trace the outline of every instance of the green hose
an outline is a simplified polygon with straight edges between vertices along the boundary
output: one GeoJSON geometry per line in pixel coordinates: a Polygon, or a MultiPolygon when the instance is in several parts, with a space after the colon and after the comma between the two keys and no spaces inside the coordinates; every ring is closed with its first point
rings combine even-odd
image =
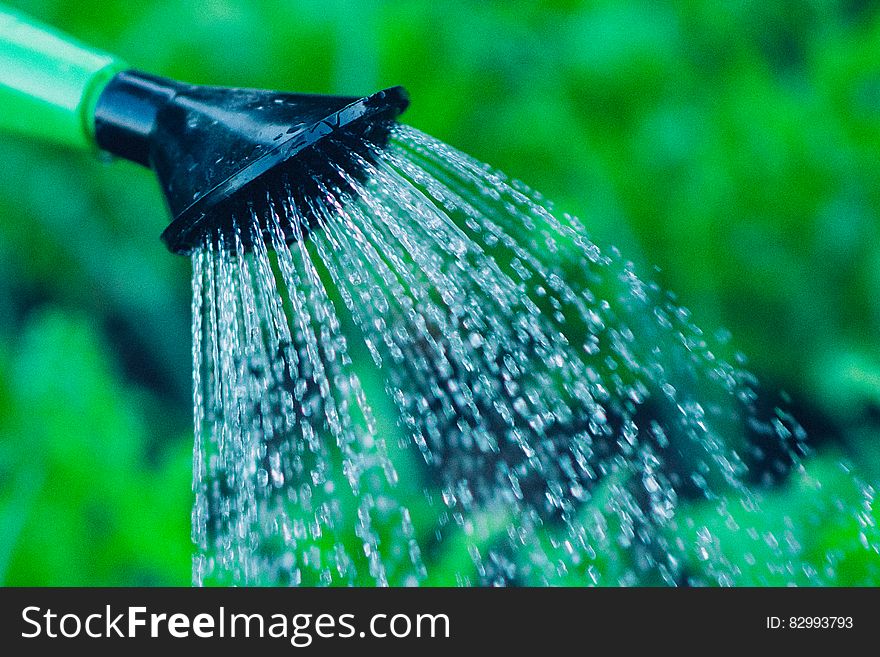
{"type": "Polygon", "coordinates": [[[93,113],[98,96],[113,76],[128,66],[115,57],[80,44],[64,34],[11,9],[0,6],[0,130],[13,131],[26,136],[84,149],[95,149],[93,113]]]}

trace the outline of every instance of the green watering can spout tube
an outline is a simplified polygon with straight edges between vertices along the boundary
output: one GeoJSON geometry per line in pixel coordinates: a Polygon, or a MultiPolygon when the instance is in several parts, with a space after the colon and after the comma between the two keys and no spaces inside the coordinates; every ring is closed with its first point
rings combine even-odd
{"type": "Polygon", "coordinates": [[[338,182],[339,170],[361,179],[366,175],[362,145],[365,141],[377,148],[385,147],[395,118],[409,105],[405,90],[397,86],[362,98],[190,85],[132,70],[117,58],[81,45],[66,36],[19,13],[0,7],[0,129],[55,143],[87,149],[99,149],[154,169],[174,220],[161,236],[172,252],[189,255],[207,236],[234,232],[233,216],[258,215],[270,191],[292,189],[294,203],[309,228],[318,224],[313,201],[323,183],[338,182]],[[332,136],[333,146],[319,153],[316,145],[329,143],[332,136]]]}
{"type": "Polygon", "coordinates": [[[95,147],[93,113],[99,95],[109,81],[126,66],[120,59],[80,44],[63,34],[9,9],[0,6],[0,125],[3,129],[66,145],[89,149],[95,147]]]}

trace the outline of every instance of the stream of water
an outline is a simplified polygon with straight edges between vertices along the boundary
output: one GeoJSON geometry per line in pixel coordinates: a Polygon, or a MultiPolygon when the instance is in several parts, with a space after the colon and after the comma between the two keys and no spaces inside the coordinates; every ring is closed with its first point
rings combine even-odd
{"type": "Polygon", "coordinates": [[[338,149],[348,149],[360,175],[340,167],[316,177],[307,215],[294,201],[294,181],[270,193],[265,216],[238,216],[232,233],[210,236],[192,257],[195,419],[193,539],[196,545],[194,584],[363,585],[639,585],[823,584],[834,579],[834,560],[810,555],[802,537],[822,526],[829,514],[849,514],[864,548],[877,552],[871,487],[853,482],[849,491],[796,516],[772,501],[774,486],[785,481],[818,500],[822,482],[805,465],[804,431],[784,408],[758,409],[755,382],[720,339],[702,332],[669,293],[641,279],[615,249],[598,249],[576,218],[554,213],[551,204],[526,186],[411,128],[397,125],[386,148],[327,141],[319,146],[331,164],[338,149]]]}

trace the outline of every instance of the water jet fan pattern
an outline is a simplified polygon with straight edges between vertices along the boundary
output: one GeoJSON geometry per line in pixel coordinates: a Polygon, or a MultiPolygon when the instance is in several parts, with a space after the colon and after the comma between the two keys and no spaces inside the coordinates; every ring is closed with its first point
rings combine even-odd
{"type": "Polygon", "coordinates": [[[754,380],[740,364],[726,361],[723,342],[706,336],[667,292],[641,279],[615,249],[598,249],[576,218],[556,215],[548,201],[522,184],[413,129],[396,125],[387,148],[328,139],[318,145],[317,161],[333,164],[341,147],[364,175],[353,176],[343,168],[315,173],[307,222],[293,196],[298,180],[268,191],[265,214],[234,217],[233,232],[208,236],[193,257],[193,336],[195,431],[193,538],[197,549],[192,573],[195,584],[368,585],[637,585],[822,584],[834,580],[834,557],[807,553],[801,537],[820,527],[830,513],[851,513],[863,546],[876,552],[880,540],[870,512],[874,490],[856,481],[830,497],[818,495],[821,483],[805,465],[804,431],[783,408],[757,409],[754,380]],[[797,517],[782,512],[769,532],[764,502],[781,479],[818,492],[813,505],[797,517]],[[397,426],[383,426],[376,418],[397,417],[397,426]]]}

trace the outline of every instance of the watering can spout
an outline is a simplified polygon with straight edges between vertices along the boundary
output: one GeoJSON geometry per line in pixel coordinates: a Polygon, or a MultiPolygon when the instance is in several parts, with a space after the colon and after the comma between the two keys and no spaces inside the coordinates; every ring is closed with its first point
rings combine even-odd
{"type": "MultiPolygon", "coordinates": [[[[359,178],[358,159],[344,153],[331,163],[318,161],[315,148],[322,140],[384,147],[394,119],[408,106],[408,97],[400,86],[363,97],[283,93],[272,91],[191,85],[131,70],[116,57],[92,49],[19,13],[0,7],[0,127],[33,137],[77,147],[99,149],[151,168],[157,175],[173,220],[161,236],[171,251],[187,255],[200,245],[207,234],[230,230],[234,214],[247,212],[280,185],[337,169],[359,178]]],[[[306,197],[296,200],[299,211],[309,214],[308,195],[316,189],[304,182],[298,187],[306,197]]]]}
{"type": "Polygon", "coordinates": [[[325,137],[358,136],[383,146],[391,120],[409,104],[404,90],[398,86],[364,98],[275,92],[262,90],[190,85],[134,71],[117,73],[100,95],[95,110],[95,138],[100,149],[152,168],[157,175],[174,220],[162,236],[171,251],[187,254],[200,244],[205,227],[223,222],[243,198],[250,198],[257,187],[265,187],[279,166],[293,176],[298,175],[296,159],[325,137]]]}

